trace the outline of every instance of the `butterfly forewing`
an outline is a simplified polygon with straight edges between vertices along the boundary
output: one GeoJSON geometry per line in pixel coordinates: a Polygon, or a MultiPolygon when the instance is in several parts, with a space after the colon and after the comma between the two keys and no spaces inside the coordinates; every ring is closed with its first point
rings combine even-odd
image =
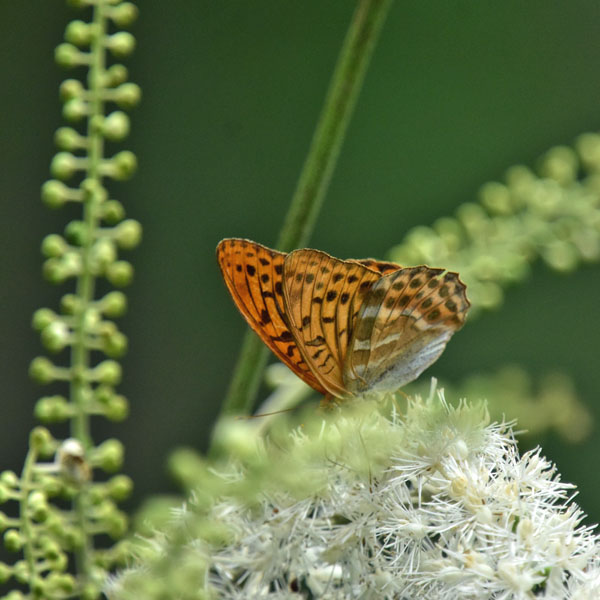
{"type": "Polygon", "coordinates": [[[352,259],[368,268],[380,273],[382,275],[384,275],[402,268],[401,266],[395,263],[391,262],[378,261],[374,259],[352,259]]]}
{"type": "Polygon", "coordinates": [[[286,315],[283,290],[283,269],[285,254],[270,249],[248,240],[236,239],[225,239],[217,246],[217,259],[226,284],[238,308],[250,326],[276,355],[283,362],[309,385],[321,393],[326,393],[299,351],[286,315]]]}
{"type": "Polygon", "coordinates": [[[469,304],[465,294],[465,287],[455,273],[446,273],[442,270],[421,266],[397,270],[384,276],[373,286],[365,300],[357,319],[356,328],[346,357],[344,373],[346,386],[353,394],[369,391],[393,391],[413,380],[439,357],[449,339],[463,324],[469,304]]]}
{"type": "Polygon", "coordinates": [[[288,310],[291,329],[304,355],[305,360],[325,388],[333,395],[341,397],[348,393],[343,380],[344,360],[357,316],[364,297],[380,275],[355,261],[342,261],[317,250],[298,250],[289,254],[284,263],[284,282],[285,304],[288,310]]]}

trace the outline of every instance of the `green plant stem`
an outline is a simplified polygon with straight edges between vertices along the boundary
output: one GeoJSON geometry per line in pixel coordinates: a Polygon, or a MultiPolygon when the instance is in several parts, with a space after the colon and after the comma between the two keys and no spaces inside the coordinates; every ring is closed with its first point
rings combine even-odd
{"type": "MultiPolygon", "coordinates": [[[[330,181],[360,88],[379,33],[392,0],[359,0],[339,56],[332,79],[311,145],[277,243],[277,248],[286,252],[306,244],[312,231],[330,181]]],[[[222,408],[222,415],[233,415],[248,414],[253,406],[268,356],[268,350],[252,331],[247,331],[230,386],[222,408]]]]}
{"type": "MultiPolygon", "coordinates": [[[[90,52],[91,58],[88,76],[88,85],[90,92],[90,112],[88,120],[88,153],[89,163],[87,175],[88,187],[83,204],[83,220],[86,226],[87,235],[81,249],[82,263],[82,272],[78,278],[76,292],[80,302],[80,310],[77,316],[75,339],[72,349],[72,360],[73,378],[71,384],[71,400],[76,410],[71,426],[71,435],[77,439],[87,448],[91,445],[89,415],[86,409],[89,402],[90,384],[83,375],[90,368],[90,352],[86,342],[86,317],[95,292],[95,278],[90,268],[90,261],[94,235],[98,225],[98,195],[102,184],[100,168],[104,150],[103,138],[94,121],[102,116],[104,111],[104,103],[101,95],[105,70],[105,50],[103,44],[106,32],[105,4],[101,2],[94,4],[94,24],[96,28],[96,35],[91,44],[90,52]]],[[[91,537],[87,533],[87,521],[85,512],[87,500],[82,490],[75,497],[73,501],[79,527],[85,535],[85,541],[75,553],[77,571],[86,579],[91,577],[91,554],[93,550],[91,537]]]]}
{"type": "Polygon", "coordinates": [[[29,586],[31,590],[37,576],[35,556],[33,546],[34,532],[33,534],[30,512],[27,506],[32,485],[33,469],[37,459],[37,453],[35,449],[30,447],[26,457],[21,476],[20,490],[20,506],[19,510],[21,530],[24,538],[23,553],[28,566],[29,576],[29,586]]]}

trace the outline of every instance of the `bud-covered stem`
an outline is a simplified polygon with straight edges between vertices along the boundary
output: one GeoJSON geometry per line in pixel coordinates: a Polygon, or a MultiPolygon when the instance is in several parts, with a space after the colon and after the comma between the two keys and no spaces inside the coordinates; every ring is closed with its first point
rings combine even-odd
{"type": "MultiPolygon", "coordinates": [[[[98,205],[102,192],[102,176],[100,171],[104,152],[104,142],[102,132],[96,123],[104,116],[104,104],[102,96],[104,84],[106,52],[104,44],[106,29],[105,4],[100,2],[93,5],[93,24],[95,31],[90,46],[90,65],[88,73],[89,101],[89,112],[87,126],[88,152],[87,187],[83,202],[83,221],[87,230],[81,249],[82,263],[81,272],[77,279],[76,294],[79,299],[79,309],[75,317],[74,336],[71,358],[74,375],[70,385],[71,402],[75,409],[74,417],[71,421],[71,435],[82,443],[86,448],[92,445],[90,434],[90,416],[86,405],[89,401],[91,384],[79,375],[87,371],[90,365],[90,350],[86,343],[86,319],[89,307],[94,298],[95,284],[95,277],[90,267],[90,261],[95,229],[99,227],[98,205]]],[[[86,580],[90,575],[91,563],[90,559],[93,548],[93,536],[85,536],[83,544],[76,550],[75,557],[77,570],[86,580]]],[[[82,531],[86,531],[87,521],[85,507],[87,499],[85,494],[77,494],[74,499],[74,507],[78,524],[82,531]]]]}
{"type": "Polygon", "coordinates": [[[91,8],[91,22],[75,19],[66,26],[65,41],[55,50],[55,58],[62,68],[87,68],[87,86],[77,79],[68,78],[59,86],[65,119],[84,128],[60,127],[54,138],[59,150],[49,166],[53,177],[42,186],[42,199],[49,208],[58,209],[69,202],[81,205],[80,217],[67,223],[63,236],[54,232],[43,239],[44,275],[54,285],[73,280],[75,290],[62,296],[59,312],[46,307],[38,309],[31,320],[45,348],[53,355],[70,350],[70,363],[65,365],[40,355],[31,362],[29,373],[40,385],[63,382],[70,384],[68,397],[56,393],[39,398],[35,408],[36,417],[47,423],[69,422],[70,438],[60,441],[42,426],[33,430],[21,478],[8,470],[0,474],[0,503],[13,502],[19,503],[19,518],[10,519],[0,512],[0,532],[10,528],[4,535],[6,548],[25,557],[11,565],[0,563],[0,584],[11,578],[30,587],[31,597],[55,600],[76,596],[90,600],[98,599],[106,576],[126,555],[115,546],[110,552],[94,549],[95,535],[107,535],[118,541],[127,531],[127,518],[115,505],[131,492],[131,480],[120,474],[107,481],[94,479],[94,469],[114,474],[122,466],[123,450],[119,440],[108,440],[96,446],[91,434],[90,417],[99,415],[116,422],[127,417],[128,401],[114,390],[121,377],[121,365],[115,360],[127,350],[127,338],[112,321],[126,310],[126,298],[120,291],[111,291],[96,299],[96,280],[102,276],[118,288],[130,283],[134,270],[128,261],[119,260],[118,251],[133,249],[141,240],[141,225],[126,216],[120,201],[109,198],[104,179],[126,179],[135,171],[136,159],[131,151],[122,150],[106,158],[104,139],[116,142],[125,138],[130,130],[129,117],[120,109],[105,114],[109,102],[121,109],[132,109],[140,100],[140,88],[129,81],[126,67],[108,59],[125,57],[134,50],[135,38],[125,30],[111,33],[112,25],[127,26],[135,20],[138,8],[131,2],[116,0],[70,0],[76,9],[91,8]],[[64,502],[71,501],[71,510],[65,509],[64,502]],[[58,506],[53,500],[57,497],[64,501],[58,506]],[[103,353],[107,358],[97,358],[96,353],[103,353]]]}

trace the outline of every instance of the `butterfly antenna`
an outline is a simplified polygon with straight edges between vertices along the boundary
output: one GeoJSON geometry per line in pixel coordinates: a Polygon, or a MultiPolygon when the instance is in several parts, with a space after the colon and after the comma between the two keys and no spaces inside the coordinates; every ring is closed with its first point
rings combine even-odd
{"type": "Polygon", "coordinates": [[[296,407],[290,407],[292,408],[285,409],[269,412],[252,415],[242,415],[236,416],[236,420],[247,420],[256,419],[264,417],[271,416],[292,411],[296,407]]]}
{"type": "Polygon", "coordinates": [[[397,393],[401,394],[407,401],[409,399],[409,395],[407,393],[400,389],[398,389],[396,393],[397,393]]]}

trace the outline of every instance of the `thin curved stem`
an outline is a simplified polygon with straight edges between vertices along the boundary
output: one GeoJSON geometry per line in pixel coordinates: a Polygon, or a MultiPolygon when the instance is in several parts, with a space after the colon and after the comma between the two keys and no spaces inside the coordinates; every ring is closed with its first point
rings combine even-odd
{"type": "MultiPolygon", "coordinates": [[[[381,28],[392,0],[359,0],[337,62],[332,79],[311,145],[277,243],[278,250],[288,251],[305,245],[308,241],[328,187],[364,76],[381,28]]],[[[268,350],[252,331],[248,331],[244,340],[231,383],[222,408],[222,415],[248,414],[253,406],[268,356],[268,350]]]]}

